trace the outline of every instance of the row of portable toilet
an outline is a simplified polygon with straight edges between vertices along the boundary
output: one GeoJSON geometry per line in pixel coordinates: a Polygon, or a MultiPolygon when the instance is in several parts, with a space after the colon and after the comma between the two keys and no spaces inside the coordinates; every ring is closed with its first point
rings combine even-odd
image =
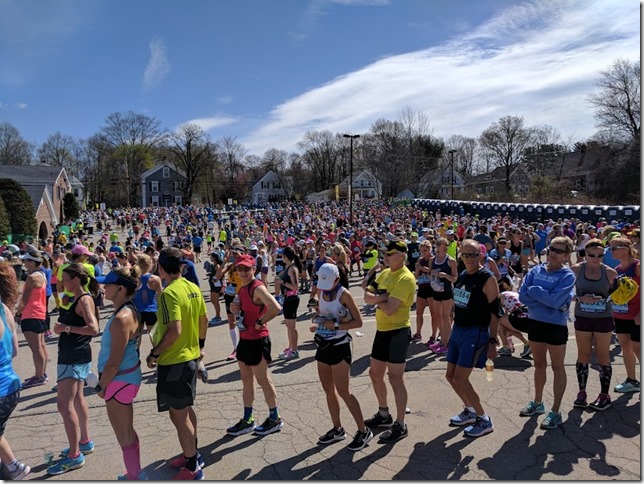
{"type": "Polygon", "coordinates": [[[485,218],[500,214],[504,215],[508,213],[510,217],[522,219],[528,222],[541,222],[551,219],[555,220],[560,219],[573,218],[588,222],[594,222],[603,218],[610,223],[612,220],[632,222],[640,221],[640,206],[569,205],[547,204],[532,204],[442,200],[430,199],[414,199],[413,206],[432,212],[439,210],[444,214],[453,213],[459,215],[470,214],[485,218]]]}

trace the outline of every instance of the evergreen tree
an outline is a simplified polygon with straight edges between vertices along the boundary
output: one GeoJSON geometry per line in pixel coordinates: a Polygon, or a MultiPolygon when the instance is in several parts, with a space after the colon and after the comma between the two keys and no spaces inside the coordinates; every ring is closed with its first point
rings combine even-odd
{"type": "Polygon", "coordinates": [[[28,236],[36,236],[37,231],[35,210],[34,210],[30,196],[20,184],[14,180],[3,177],[0,181],[0,198],[2,198],[8,216],[12,234],[28,236]]]}
{"type": "Polygon", "coordinates": [[[74,194],[70,192],[65,194],[63,201],[63,206],[64,214],[66,219],[71,219],[74,221],[78,219],[80,214],[77,200],[74,194]]]}
{"type": "Polygon", "coordinates": [[[6,239],[11,232],[11,228],[8,214],[3,201],[0,197],[0,239],[6,239]]]}

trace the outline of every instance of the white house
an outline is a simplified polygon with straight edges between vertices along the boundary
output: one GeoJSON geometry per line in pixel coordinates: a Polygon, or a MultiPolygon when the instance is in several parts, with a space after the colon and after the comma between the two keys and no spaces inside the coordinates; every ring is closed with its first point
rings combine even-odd
{"type": "Polygon", "coordinates": [[[280,176],[273,170],[270,170],[252,185],[250,199],[251,203],[256,204],[283,199],[286,197],[286,193],[283,187],[283,182],[280,176]]]}
{"type": "MultiPolygon", "coordinates": [[[[382,194],[382,184],[370,170],[363,170],[357,173],[354,173],[353,180],[353,198],[364,199],[380,198],[382,194]]],[[[346,177],[340,184],[340,191],[346,193],[349,185],[349,177],[346,177]]]]}

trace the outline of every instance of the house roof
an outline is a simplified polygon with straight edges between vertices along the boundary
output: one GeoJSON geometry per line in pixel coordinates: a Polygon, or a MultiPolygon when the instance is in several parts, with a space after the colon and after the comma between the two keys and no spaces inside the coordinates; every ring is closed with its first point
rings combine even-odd
{"type": "Polygon", "coordinates": [[[181,176],[186,177],[186,172],[181,169],[177,167],[173,163],[165,161],[167,162],[162,162],[154,166],[148,170],[142,173],[140,177],[142,181],[146,179],[151,175],[155,173],[166,166],[180,174],[181,176]]]}
{"type": "Polygon", "coordinates": [[[84,186],[82,182],[76,177],[70,174],[69,179],[72,186],[78,186],[82,187],[84,186]]]}
{"type": "Polygon", "coordinates": [[[270,169],[267,172],[259,178],[254,181],[253,180],[250,184],[251,187],[254,187],[263,180],[271,174],[275,175],[279,180],[279,176],[274,170],[270,169]]]}
{"type": "Polygon", "coordinates": [[[40,203],[47,188],[46,185],[26,185],[22,186],[29,195],[31,199],[34,212],[38,210],[40,203]]]}
{"type": "Polygon", "coordinates": [[[57,167],[46,165],[23,165],[19,166],[11,165],[0,165],[0,178],[9,178],[14,180],[23,186],[36,185],[54,185],[56,181],[65,170],[64,167],[57,167]]]}

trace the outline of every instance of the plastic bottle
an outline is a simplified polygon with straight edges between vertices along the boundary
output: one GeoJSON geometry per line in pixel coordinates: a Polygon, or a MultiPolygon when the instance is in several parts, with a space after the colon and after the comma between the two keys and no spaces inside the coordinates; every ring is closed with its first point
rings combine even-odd
{"type": "Polygon", "coordinates": [[[351,320],[352,319],[352,315],[350,313],[349,309],[342,305],[338,311],[338,315],[341,321],[343,322],[347,322],[351,320]]]}
{"type": "Polygon", "coordinates": [[[96,387],[98,385],[99,381],[99,380],[98,376],[94,373],[90,371],[87,376],[86,379],[87,385],[92,388],[96,387]]]}
{"type": "MultiPolygon", "coordinates": [[[[238,327],[239,331],[243,331],[247,329],[246,328],[244,324],[244,319],[243,314],[241,311],[237,311],[234,315],[237,327],[238,327]]],[[[239,305],[240,303],[240,299],[238,294],[236,294],[234,299],[232,303],[235,304],[239,305]]]]}
{"type": "Polygon", "coordinates": [[[489,358],[488,358],[485,363],[486,377],[487,381],[493,381],[494,373],[493,375],[494,369],[494,362],[489,358]]]}

